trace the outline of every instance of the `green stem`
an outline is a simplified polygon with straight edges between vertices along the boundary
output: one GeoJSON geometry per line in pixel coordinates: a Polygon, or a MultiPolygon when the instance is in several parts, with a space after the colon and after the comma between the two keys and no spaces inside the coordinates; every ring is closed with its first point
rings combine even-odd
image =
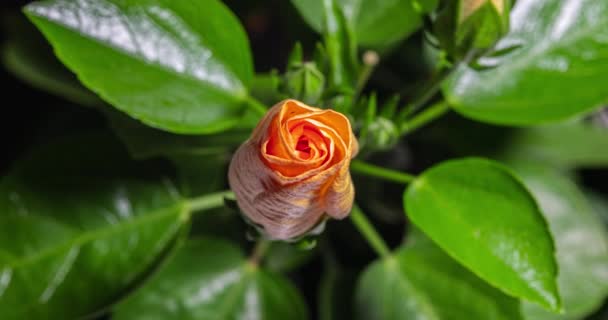
{"type": "Polygon", "coordinates": [[[410,119],[403,122],[400,129],[402,135],[408,133],[410,133],[434,120],[443,115],[449,111],[449,105],[446,101],[442,100],[421,112],[417,114],[410,119]]]}
{"type": "Polygon", "coordinates": [[[354,172],[369,176],[381,178],[390,181],[403,184],[408,184],[417,178],[413,175],[385,168],[367,163],[360,160],[352,160],[350,167],[354,172]]]}
{"type": "Polygon", "coordinates": [[[248,260],[250,264],[254,266],[258,266],[269,248],[271,243],[270,241],[266,239],[262,238],[258,239],[248,260]]]}
{"type": "Polygon", "coordinates": [[[223,206],[225,197],[231,197],[235,194],[229,190],[224,191],[207,194],[195,198],[187,199],[187,205],[190,212],[192,212],[210,209],[217,208],[223,206]]]}
{"type": "Polygon", "coordinates": [[[367,241],[369,245],[373,248],[380,257],[385,258],[389,257],[391,252],[389,248],[368,219],[358,206],[355,204],[350,215],[351,220],[355,226],[357,228],[367,241]]]}
{"type": "Polygon", "coordinates": [[[261,115],[265,115],[268,109],[265,105],[255,98],[251,96],[247,96],[246,102],[250,109],[257,113],[261,115]]]}
{"type": "Polygon", "coordinates": [[[369,50],[364,53],[363,58],[363,64],[357,82],[354,98],[355,101],[359,96],[367,83],[373,71],[378,64],[380,58],[377,52],[369,50]]]}
{"type": "Polygon", "coordinates": [[[430,99],[434,97],[439,90],[442,83],[456,68],[443,69],[439,71],[421,91],[421,94],[417,97],[410,103],[404,107],[403,107],[401,112],[398,116],[398,119],[405,119],[409,115],[415,112],[419,109],[423,107],[430,99]]]}
{"type": "Polygon", "coordinates": [[[441,84],[454,72],[462,65],[467,65],[475,57],[476,53],[474,50],[467,53],[463,59],[454,63],[452,66],[448,67],[444,66],[437,70],[435,74],[417,97],[409,104],[403,107],[401,112],[396,119],[406,119],[411,114],[415,112],[422,107],[434,97],[441,87],[441,84]]]}

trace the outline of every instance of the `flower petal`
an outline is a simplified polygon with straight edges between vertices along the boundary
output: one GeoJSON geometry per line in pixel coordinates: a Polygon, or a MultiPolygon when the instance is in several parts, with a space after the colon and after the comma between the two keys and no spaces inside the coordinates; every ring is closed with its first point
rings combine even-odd
{"type": "Polygon", "coordinates": [[[314,227],[322,218],[325,208],[318,192],[321,187],[331,175],[331,171],[324,176],[316,176],[312,179],[307,179],[286,185],[281,184],[281,180],[259,157],[256,146],[248,143],[240,147],[234,156],[229,169],[229,184],[237,196],[237,203],[250,220],[263,227],[268,236],[273,239],[289,239],[297,236],[314,227]]]}
{"type": "Polygon", "coordinates": [[[229,183],[236,195],[239,206],[250,221],[262,227],[269,238],[288,240],[299,236],[311,230],[328,216],[338,219],[344,218],[350,213],[354,198],[354,189],[349,171],[350,160],[358,151],[358,145],[347,117],[332,110],[323,110],[307,106],[295,100],[285,100],[272,107],[260,122],[249,139],[236,152],[231,162],[229,170],[229,183]]]}

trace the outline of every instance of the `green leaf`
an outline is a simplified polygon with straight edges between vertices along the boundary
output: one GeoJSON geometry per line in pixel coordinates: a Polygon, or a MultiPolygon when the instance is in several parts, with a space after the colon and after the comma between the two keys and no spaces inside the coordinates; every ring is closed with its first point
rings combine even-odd
{"type": "Polygon", "coordinates": [[[86,106],[98,106],[104,103],[97,96],[82,86],[74,75],[62,65],[53,54],[52,49],[45,43],[44,39],[31,23],[23,16],[3,15],[6,22],[5,32],[8,39],[2,47],[1,58],[5,68],[18,78],[34,87],[66,99],[72,102],[86,106]]]}
{"type": "Polygon", "coordinates": [[[190,197],[197,196],[222,189],[225,185],[227,165],[230,159],[230,152],[237,147],[248,138],[251,132],[250,130],[233,129],[220,133],[198,136],[173,134],[146,126],[135,120],[113,110],[103,110],[109,121],[110,126],[126,146],[131,156],[138,159],[146,159],[160,157],[168,158],[173,164],[176,169],[179,189],[181,194],[190,197]]]}
{"type": "MultiPolygon", "coordinates": [[[[278,75],[276,70],[266,73],[256,74],[253,80],[250,91],[251,91],[251,95],[257,98],[263,103],[266,103],[269,107],[280,101],[286,98],[279,91],[279,87],[281,79],[278,75]]],[[[258,124],[257,122],[252,125],[258,124]]]]}
{"type": "Polygon", "coordinates": [[[586,197],[595,211],[606,226],[608,227],[608,199],[605,195],[588,190],[586,190],[586,197]]]}
{"type": "Polygon", "coordinates": [[[406,247],[398,249],[394,257],[373,263],[363,274],[359,281],[356,293],[356,313],[359,319],[408,319],[451,320],[472,319],[513,320],[520,319],[519,302],[487,284],[457,263],[423,236],[419,234],[411,234],[406,247]]]}
{"type": "Polygon", "coordinates": [[[261,270],[246,261],[238,248],[227,242],[205,238],[191,241],[177,251],[175,256],[156,276],[133,295],[117,306],[113,320],[135,320],[140,319],[153,320],[226,319],[307,319],[307,311],[301,297],[292,285],[281,276],[261,270]]]}
{"type": "MultiPolygon", "coordinates": [[[[422,25],[422,15],[433,10],[437,4],[437,0],[423,0],[419,1],[403,0],[378,1],[368,0],[338,0],[337,2],[344,12],[348,21],[354,28],[357,39],[362,45],[382,48],[392,45],[413,33],[422,25]]],[[[292,0],[292,2],[307,23],[314,29],[320,33],[323,29],[323,11],[322,0],[292,0]]]]}
{"type": "Polygon", "coordinates": [[[513,125],[527,125],[560,120],[587,112],[600,106],[608,100],[608,93],[602,83],[608,82],[608,67],[604,61],[608,58],[608,20],[603,18],[608,15],[608,2],[591,0],[518,0],[511,13],[511,32],[496,45],[498,51],[517,46],[522,47],[502,56],[489,58],[496,68],[480,71],[462,65],[442,88],[446,98],[456,111],[475,120],[491,123],[513,125]]]}
{"type": "Polygon", "coordinates": [[[139,159],[143,159],[161,156],[168,156],[187,155],[200,156],[222,154],[227,154],[228,151],[236,147],[246,140],[251,133],[251,130],[242,130],[234,129],[219,133],[201,136],[197,136],[174,134],[146,126],[120,113],[111,110],[104,112],[109,120],[110,126],[125,145],[132,156],[139,159]]]}
{"type": "Polygon", "coordinates": [[[165,257],[188,220],[188,212],[171,181],[159,175],[158,169],[145,163],[133,163],[115,140],[90,134],[47,145],[32,152],[28,158],[20,162],[0,183],[0,313],[3,319],[76,319],[104,309],[119,299],[148,275],[165,257]]]}
{"type": "Polygon", "coordinates": [[[356,56],[357,52],[356,40],[352,33],[352,29],[345,17],[346,14],[345,9],[338,5],[338,0],[324,0],[321,4],[323,9],[322,16],[324,17],[323,32],[325,47],[329,61],[329,84],[335,88],[345,87],[350,89],[354,88],[356,82],[357,66],[357,60],[356,56]]]}
{"type": "Polygon", "coordinates": [[[291,271],[311,260],[316,254],[316,248],[308,249],[310,248],[299,248],[296,244],[284,242],[271,242],[263,261],[263,266],[268,269],[273,271],[282,273],[291,271]]]}
{"type": "Polygon", "coordinates": [[[537,127],[519,130],[512,135],[501,152],[500,158],[515,160],[529,160],[533,159],[540,163],[554,165],[561,168],[594,167],[608,167],[608,152],[599,152],[603,150],[608,150],[608,130],[579,123],[537,127]]]}
{"type": "Polygon", "coordinates": [[[514,165],[516,170],[536,198],[548,222],[553,236],[556,240],[556,255],[559,269],[558,283],[563,301],[564,313],[559,314],[550,313],[534,305],[527,303],[523,304],[524,315],[531,320],[553,320],[580,319],[599,308],[608,294],[608,236],[600,218],[591,206],[585,196],[571,180],[542,165],[531,165],[527,162],[514,165]]]}
{"type": "MultiPolygon", "coordinates": [[[[461,1],[443,1],[441,8],[432,18],[432,42],[441,48],[441,55],[448,55],[452,61],[466,60],[475,62],[477,57],[481,56],[509,31],[509,16],[511,5],[511,0],[465,0],[461,1]]],[[[437,57],[439,61],[444,59],[437,57]]],[[[447,62],[443,60],[440,64],[447,62]]]]}
{"type": "Polygon", "coordinates": [[[220,190],[225,188],[226,184],[226,175],[229,158],[228,153],[214,153],[216,154],[194,155],[171,155],[169,158],[176,168],[178,184],[180,192],[185,196],[194,197],[220,190]]]}
{"type": "Polygon", "coordinates": [[[236,125],[243,112],[248,95],[247,90],[253,76],[252,60],[246,35],[236,17],[218,0],[175,1],[157,0],[127,1],[113,0],[49,0],[30,4],[25,9],[26,13],[52,44],[60,60],[76,73],[83,83],[117,108],[152,126],[178,133],[211,133],[221,131],[236,125]]]}
{"type": "Polygon", "coordinates": [[[444,162],[426,171],[411,184],[404,195],[404,203],[408,218],[451,256],[486,281],[513,296],[533,301],[553,310],[559,310],[560,304],[556,286],[556,266],[553,243],[545,221],[533,198],[524,186],[505,167],[489,160],[477,158],[469,158],[444,162]]]}

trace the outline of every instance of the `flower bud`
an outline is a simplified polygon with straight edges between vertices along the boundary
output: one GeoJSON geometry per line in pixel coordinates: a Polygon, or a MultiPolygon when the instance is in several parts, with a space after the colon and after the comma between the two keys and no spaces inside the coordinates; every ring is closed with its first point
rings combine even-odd
{"type": "Polygon", "coordinates": [[[383,117],[377,117],[367,126],[367,133],[365,137],[365,141],[361,141],[364,146],[365,144],[365,148],[371,151],[382,151],[390,149],[398,142],[400,135],[397,125],[392,121],[383,117]]]}
{"type": "Polygon", "coordinates": [[[325,77],[317,68],[315,63],[311,62],[301,63],[298,67],[291,68],[285,75],[283,87],[286,94],[290,96],[296,97],[306,103],[316,103],[320,98],[323,92],[325,83],[325,77]]]}
{"type": "Polygon", "coordinates": [[[509,22],[510,0],[450,0],[440,12],[435,21],[434,30],[437,38],[444,49],[453,57],[458,60],[463,59],[469,52],[478,53],[493,46],[496,42],[509,31],[509,22]]]}
{"type": "Polygon", "coordinates": [[[228,177],[230,185],[236,196],[237,202],[246,219],[257,226],[268,238],[286,240],[304,236],[328,218],[342,219],[350,213],[354,198],[354,190],[349,171],[350,160],[355,156],[358,150],[358,143],[354,136],[348,118],[334,110],[324,110],[308,106],[296,100],[285,100],[273,106],[259,123],[248,140],[241,145],[234,155],[230,164],[228,177]]]}

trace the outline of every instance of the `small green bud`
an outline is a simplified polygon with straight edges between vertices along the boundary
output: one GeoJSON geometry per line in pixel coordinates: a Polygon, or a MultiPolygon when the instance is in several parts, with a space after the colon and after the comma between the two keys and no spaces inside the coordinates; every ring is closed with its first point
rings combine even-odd
{"type": "Polygon", "coordinates": [[[400,134],[398,128],[394,122],[389,119],[382,117],[377,117],[367,126],[365,137],[360,137],[365,140],[359,142],[365,146],[365,148],[371,151],[381,151],[391,149],[398,142],[400,134]]]}
{"type": "Polygon", "coordinates": [[[317,41],[313,55],[312,61],[316,64],[317,68],[322,72],[327,72],[328,66],[328,62],[327,53],[322,43],[318,42],[317,41]]]}
{"type": "Polygon", "coordinates": [[[302,46],[300,42],[297,42],[292,50],[289,55],[287,65],[287,70],[297,68],[302,64],[303,58],[303,51],[302,46]]]}
{"type": "Polygon", "coordinates": [[[434,30],[435,34],[441,45],[451,56],[457,60],[462,60],[470,51],[474,54],[478,54],[485,50],[490,48],[503,36],[509,31],[509,22],[510,0],[457,0],[455,1],[449,1],[439,13],[435,20],[434,30]]]}
{"type": "Polygon", "coordinates": [[[308,104],[314,104],[318,102],[324,90],[325,78],[321,72],[317,68],[315,63],[311,62],[301,63],[299,67],[290,68],[285,75],[283,82],[283,91],[290,97],[304,102],[308,104]]]}

